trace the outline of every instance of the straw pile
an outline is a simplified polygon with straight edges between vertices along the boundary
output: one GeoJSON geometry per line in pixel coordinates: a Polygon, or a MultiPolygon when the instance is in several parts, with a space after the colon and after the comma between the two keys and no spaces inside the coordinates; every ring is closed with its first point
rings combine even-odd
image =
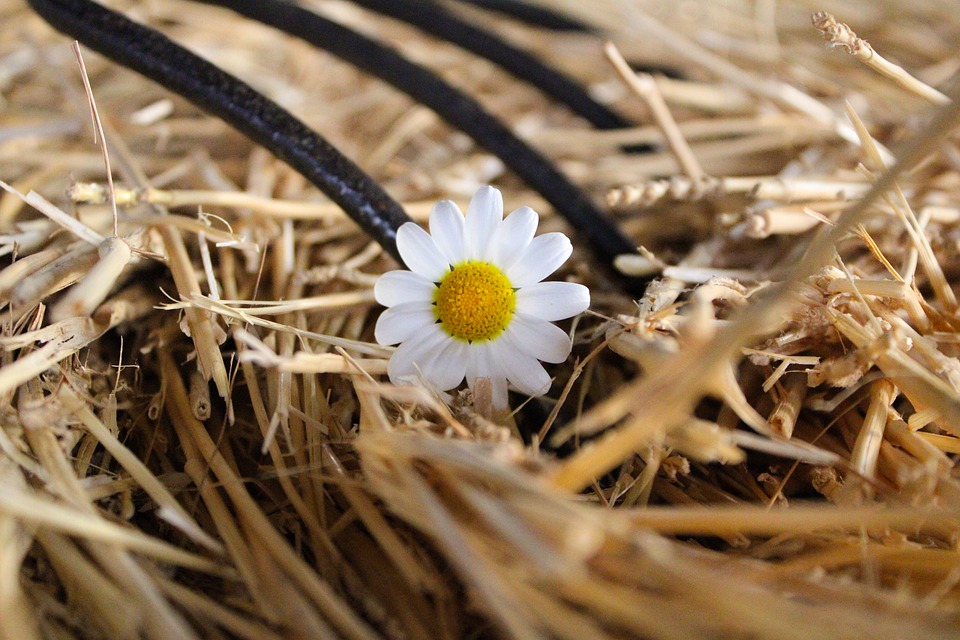
{"type": "Polygon", "coordinates": [[[176,0],[114,3],[253,84],[304,119],[372,174],[421,221],[438,198],[465,202],[482,183],[501,187],[508,210],[527,204],[541,211],[544,230],[566,230],[578,249],[560,276],[592,287],[593,311],[570,324],[576,348],[545,399],[513,398],[515,415],[493,419],[464,392],[449,407],[426,391],[385,384],[386,349],[373,343],[373,282],[395,264],[303,179],[220,123],[140,77],[83,51],[109,151],[119,216],[115,231],[101,149],[93,141],[87,97],[70,42],[47,27],[21,0],[0,0],[0,177],[9,187],[0,200],[0,638],[24,638],[928,638],[960,637],[960,483],[955,464],[960,448],[960,318],[954,283],[960,275],[960,150],[953,128],[960,18],[946,3],[850,2],[831,8],[808,2],[545,2],[604,28],[615,49],[593,35],[541,31],[497,18],[498,33],[553,61],[640,123],[635,129],[598,133],[496,68],[452,46],[337,1],[314,2],[325,13],[386,40],[469,91],[611,208],[644,252],[619,266],[654,279],[637,301],[611,286],[576,234],[495,160],[409,99],[312,48],[218,9],[176,0]],[[618,73],[628,61],[677,71],[683,79],[618,73]],[[624,154],[622,144],[657,144],[654,154],[624,154]]]}

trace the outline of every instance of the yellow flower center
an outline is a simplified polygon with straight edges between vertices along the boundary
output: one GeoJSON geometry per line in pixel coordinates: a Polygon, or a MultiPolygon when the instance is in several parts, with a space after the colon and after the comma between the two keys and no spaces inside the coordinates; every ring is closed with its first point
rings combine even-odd
{"type": "Polygon", "coordinates": [[[516,305],[516,294],[505,274],[497,266],[482,262],[467,262],[455,266],[439,283],[435,299],[436,315],[445,331],[455,338],[468,341],[490,340],[498,336],[508,326],[516,305]]]}

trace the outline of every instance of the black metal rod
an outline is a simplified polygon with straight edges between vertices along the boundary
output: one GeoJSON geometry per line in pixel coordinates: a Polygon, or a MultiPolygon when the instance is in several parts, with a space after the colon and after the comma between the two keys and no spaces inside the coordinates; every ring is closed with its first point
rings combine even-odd
{"type": "Polygon", "coordinates": [[[28,0],[31,7],[54,27],[109,58],[142,74],[184,97],[209,113],[219,117],[293,167],[335,202],[395,259],[402,262],[396,247],[396,231],[409,218],[400,205],[385,192],[382,187],[327,141],[288,112],[243,82],[178,45],[165,36],[89,0],[28,0]]]}
{"type": "Polygon", "coordinates": [[[593,27],[567,15],[546,8],[528,4],[519,0],[457,0],[460,2],[473,5],[501,13],[522,22],[542,28],[560,31],[571,31],[590,32],[594,31],[593,27]]]}
{"type": "Polygon", "coordinates": [[[351,0],[356,4],[377,12],[409,23],[436,37],[449,41],[492,62],[566,106],[599,129],[617,129],[631,126],[630,122],[609,108],[593,99],[582,86],[562,72],[527,52],[504,41],[494,34],[458,17],[433,0],[351,0]]]}
{"type": "Polygon", "coordinates": [[[454,88],[432,72],[403,58],[394,50],[294,4],[272,0],[198,0],[207,4],[223,6],[252,19],[277,28],[325,50],[392,85],[433,110],[448,123],[469,135],[480,145],[496,155],[525,182],[539,192],[577,231],[585,236],[602,262],[611,267],[616,255],[636,253],[636,245],[622,233],[614,221],[581,190],[566,178],[550,160],[515,136],[509,128],[490,114],[474,99],[454,88]]]}

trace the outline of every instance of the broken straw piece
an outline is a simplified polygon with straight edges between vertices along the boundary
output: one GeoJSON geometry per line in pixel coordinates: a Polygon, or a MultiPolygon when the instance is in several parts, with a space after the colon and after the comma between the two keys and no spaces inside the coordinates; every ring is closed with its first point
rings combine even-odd
{"type": "Polygon", "coordinates": [[[100,259],[78,283],[70,289],[62,299],[57,302],[51,310],[51,319],[55,322],[72,316],[88,316],[106,298],[124,269],[130,262],[132,255],[129,245],[122,238],[112,237],[104,241],[99,248],[100,259]]]}

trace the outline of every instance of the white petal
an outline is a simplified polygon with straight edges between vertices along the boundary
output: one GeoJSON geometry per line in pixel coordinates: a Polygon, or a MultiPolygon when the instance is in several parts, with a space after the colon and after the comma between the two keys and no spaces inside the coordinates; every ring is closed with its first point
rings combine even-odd
{"type": "Polygon", "coordinates": [[[468,345],[464,342],[450,338],[448,342],[440,349],[436,350],[432,358],[429,358],[419,365],[425,377],[440,390],[448,390],[457,387],[464,379],[467,360],[468,345]]]}
{"type": "Polygon", "coordinates": [[[548,321],[555,321],[567,318],[583,312],[589,307],[590,302],[589,289],[581,284],[551,281],[540,283],[525,287],[517,291],[517,302],[516,311],[521,314],[532,316],[548,321]]]}
{"type": "Polygon", "coordinates": [[[466,372],[467,383],[472,387],[476,378],[505,378],[494,356],[492,348],[493,343],[488,341],[473,343],[468,352],[466,372]]]}
{"type": "Polygon", "coordinates": [[[377,281],[374,287],[375,298],[379,304],[389,307],[402,303],[414,301],[433,302],[437,287],[433,282],[422,276],[409,271],[401,270],[395,270],[383,274],[377,281]]]}
{"type": "Polygon", "coordinates": [[[494,233],[488,253],[489,259],[505,271],[521,257],[532,240],[540,219],[535,211],[528,207],[521,207],[507,216],[497,228],[494,233]]]}
{"type": "Polygon", "coordinates": [[[537,237],[532,240],[524,253],[507,271],[507,276],[514,287],[524,287],[539,282],[551,274],[557,269],[568,259],[572,252],[572,245],[570,241],[564,234],[557,232],[552,232],[537,237]]]}
{"type": "Polygon", "coordinates": [[[408,340],[402,343],[391,356],[387,366],[389,379],[395,384],[402,384],[402,378],[411,376],[417,377],[418,373],[414,363],[419,363],[433,349],[443,344],[440,339],[446,336],[438,327],[432,327],[414,335],[408,340]]]}
{"type": "Polygon", "coordinates": [[[444,332],[436,325],[429,325],[399,346],[392,356],[388,364],[388,374],[393,384],[402,384],[404,378],[417,375],[418,369],[426,380],[441,390],[446,390],[457,386],[463,379],[466,366],[466,344],[456,341],[444,332]]]}
{"type": "Polygon", "coordinates": [[[406,266],[412,271],[434,282],[439,281],[444,274],[449,271],[449,265],[437,247],[431,236],[415,223],[409,222],[402,225],[397,233],[397,248],[406,266]]]}
{"type": "Polygon", "coordinates": [[[417,335],[434,323],[436,319],[432,305],[426,302],[409,302],[396,305],[383,312],[377,321],[375,329],[375,338],[380,345],[389,345],[401,343],[417,335]]]}
{"type": "Polygon", "coordinates": [[[469,204],[465,220],[465,242],[468,259],[488,260],[488,247],[494,231],[502,220],[503,212],[503,203],[500,191],[490,186],[484,186],[477,191],[469,204]]]}
{"type": "Polygon", "coordinates": [[[549,390],[551,380],[544,368],[534,357],[526,354],[504,336],[494,344],[495,354],[507,378],[518,390],[527,395],[540,395],[549,390]]]}
{"type": "Polygon", "coordinates": [[[464,243],[464,217],[455,203],[449,200],[439,201],[433,208],[430,217],[430,232],[439,250],[449,264],[458,264],[467,258],[464,243]]]}
{"type": "Polygon", "coordinates": [[[523,351],[539,360],[551,363],[559,363],[565,361],[571,352],[571,341],[567,333],[551,323],[536,317],[515,313],[505,333],[514,345],[518,345],[523,351]]]}

